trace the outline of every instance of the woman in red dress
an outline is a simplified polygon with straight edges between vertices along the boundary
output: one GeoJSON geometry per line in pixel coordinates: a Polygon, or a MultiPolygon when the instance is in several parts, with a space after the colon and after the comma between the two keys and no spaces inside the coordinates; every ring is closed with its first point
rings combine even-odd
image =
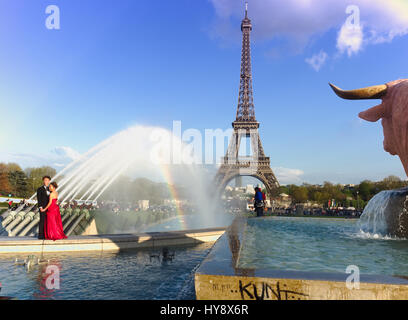
{"type": "Polygon", "coordinates": [[[49,186],[50,193],[49,202],[47,206],[41,210],[42,212],[46,211],[46,217],[44,231],[45,239],[50,240],[58,240],[67,238],[64,233],[63,228],[59,206],[57,203],[58,197],[58,193],[56,190],[58,186],[56,182],[52,182],[49,186]]]}

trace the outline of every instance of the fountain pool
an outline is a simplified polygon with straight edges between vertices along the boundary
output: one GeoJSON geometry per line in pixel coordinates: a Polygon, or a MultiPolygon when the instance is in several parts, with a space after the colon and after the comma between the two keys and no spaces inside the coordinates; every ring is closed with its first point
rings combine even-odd
{"type": "Polygon", "coordinates": [[[347,219],[279,217],[264,217],[262,218],[236,219],[223,236],[219,238],[210,252],[197,271],[195,278],[196,295],[198,299],[364,299],[408,299],[408,240],[361,232],[358,221],[347,219]]]}
{"type": "Polygon", "coordinates": [[[350,265],[358,266],[362,274],[391,275],[408,275],[408,241],[389,237],[383,237],[361,231],[358,220],[351,219],[311,218],[291,218],[277,217],[272,219],[268,218],[260,219],[249,219],[243,235],[243,242],[237,264],[239,268],[275,269],[282,270],[321,272],[332,272],[345,273],[346,267],[350,265]]]}
{"type": "Polygon", "coordinates": [[[14,265],[15,256],[0,256],[0,280],[2,287],[0,295],[14,297],[20,299],[123,299],[194,299],[194,271],[209,251],[211,244],[201,244],[196,246],[168,248],[170,252],[175,254],[172,261],[163,261],[161,249],[149,250],[128,251],[112,254],[108,253],[98,254],[46,254],[43,258],[50,261],[43,265],[36,265],[27,270],[24,266],[14,265]],[[47,265],[57,265],[60,269],[60,289],[47,290],[45,284],[47,265]]]}
{"type": "MultiPolygon", "coordinates": [[[[215,244],[205,243],[194,246],[180,246],[168,248],[175,258],[170,261],[163,261],[163,248],[133,250],[116,253],[74,253],[68,254],[46,253],[43,258],[50,261],[42,265],[35,265],[28,270],[24,266],[14,265],[15,255],[1,255],[0,260],[0,281],[2,285],[1,295],[12,296],[21,299],[195,299],[299,299],[408,299],[408,240],[363,233],[355,219],[264,217],[260,218],[236,218],[226,232],[215,244]],[[60,270],[60,289],[49,290],[45,288],[45,269],[49,265],[56,265],[60,270]],[[347,277],[346,268],[351,265],[358,266],[360,273],[360,284],[358,289],[349,289],[346,284],[347,277]]],[[[173,227],[169,221],[157,228],[173,227]]]]}

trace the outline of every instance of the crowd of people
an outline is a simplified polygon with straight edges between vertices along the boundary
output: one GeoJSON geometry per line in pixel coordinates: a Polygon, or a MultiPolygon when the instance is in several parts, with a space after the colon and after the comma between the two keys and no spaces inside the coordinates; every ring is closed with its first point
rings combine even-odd
{"type": "Polygon", "coordinates": [[[16,202],[10,199],[7,200],[7,204],[8,210],[9,210],[13,211],[20,207],[22,205],[23,205],[23,209],[27,208],[31,205],[30,204],[26,199],[24,199],[18,202],[16,202]]]}
{"type": "Polygon", "coordinates": [[[306,216],[338,217],[353,218],[358,218],[362,215],[362,210],[357,210],[353,208],[325,208],[321,207],[313,208],[306,208],[294,205],[289,207],[267,208],[266,205],[266,196],[264,192],[258,187],[256,187],[254,197],[253,199],[254,209],[257,217],[267,215],[290,216],[297,216],[301,215],[306,216]]]}
{"type": "Polygon", "coordinates": [[[306,216],[337,217],[354,218],[358,218],[362,215],[362,210],[349,209],[341,208],[301,208],[294,206],[287,208],[282,207],[280,208],[276,208],[269,213],[281,216],[290,216],[301,215],[306,216]]]}
{"type": "Polygon", "coordinates": [[[83,209],[87,209],[89,210],[94,209],[98,206],[93,203],[81,203],[81,204],[74,200],[71,201],[62,203],[61,206],[61,208],[66,209],[70,208],[72,209],[76,209],[78,208],[82,210],[83,209]]]}
{"type": "MultiPolygon", "coordinates": [[[[301,215],[306,216],[328,216],[335,217],[358,218],[362,215],[362,210],[356,210],[341,208],[324,208],[320,207],[316,208],[304,208],[298,206],[267,208],[266,203],[266,195],[259,187],[255,187],[255,192],[253,200],[254,211],[258,217],[266,215],[289,216],[297,216],[301,215]]],[[[100,209],[118,214],[121,212],[133,212],[144,211],[137,203],[128,203],[106,202],[102,201],[97,203],[95,202],[79,202],[75,200],[65,202],[60,205],[62,209],[87,209],[89,210],[100,209]]],[[[165,205],[155,205],[150,207],[148,211],[163,213],[170,213],[177,209],[173,206],[165,205]]],[[[14,202],[10,199],[7,199],[8,209],[12,211],[17,209],[23,204],[25,209],[32,205],[25,199],[24,199],[19,202],[14,202]]],[[[37,205],[33,208],[37,210],[37,205]]]]}
{"type": "MultiPolygon", "coordinates": [[[[97,206],[91,203],[91,204],[84,203],[80,204],[76,201],[72,201],[64,203],[60,207],[65,209],[70,208],[74,209],[78,208],[81,209],[86,209],[90,210],[91,209],[95,209],[97,206]]],[[[15,202],[12,200],[7,200],[8,208],[8,210],[14,211],[18,208],[20,208],[23,204],[23,209],[29,208],[29,207],[33,205],[31,204],[25,199],[23,199],[23,200],[19,202],[15,202]]],[[[34,211],[35,210],[39,209],[37,204],[33,206],[34,211]]]]}
{"type": "MultiPolygon", "coordinates": [[[[134,212],[147,211],[155,213],[167,213],[169,214],[178,211],[176,205],[149,205],[148,209],[140,207],[138,203],[134,203],[130,202],[126,203],[122,202],[121,203],[117,202],[103,202],[103,201],[94,206],[95,210],[96,209],[113,212],[113,213],[120,214],[120,212],[134,212]]],[[[182,211],[191,213],[195,212],[195,208],[191,205],[183,204],[181,207],[182,211]]]]}

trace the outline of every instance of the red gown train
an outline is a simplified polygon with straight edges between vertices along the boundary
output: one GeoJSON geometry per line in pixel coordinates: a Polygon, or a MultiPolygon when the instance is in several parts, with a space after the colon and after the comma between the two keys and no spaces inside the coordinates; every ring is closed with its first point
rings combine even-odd
{"type": "Polygon", "coordinates": [[[46,213],[45,227],[44,230],[45,235],[45,239],[50,240],[56,240],[65,239],[67,238],[65,234],[64,233],[63,228],[59,206],[57,203],[57,199],[53,199],[51,204],[46,213]]]}

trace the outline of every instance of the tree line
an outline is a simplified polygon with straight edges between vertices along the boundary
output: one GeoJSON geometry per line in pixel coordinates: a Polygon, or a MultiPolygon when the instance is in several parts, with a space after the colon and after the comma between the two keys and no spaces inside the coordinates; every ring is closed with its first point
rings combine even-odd
{"type": "MultiPolygon", "coordinates": [[[[103,201],[134,202],[138,200],[150,200],[150,204],[162,204],[163,199],[171,198],[170,187],[174,189],[177,186],[170,186],[166,183],[162,183],[154,182],[144,178],[131,179],[125,176],[120,176],[116,181],[109,186],[100,197],[99,200],[103,201]]],[[[30,198],[36,191],[38,187],[42,185],[42,177],[46,175],[53,177],[57,174],[54,168],[47,166],[28,168],[24,170],[16,163],[0,163],[0,196],[9,197],[30,198]]],[[[83,190],[76,196],[79,200],[92,186],[95,181],[91,181],[82,181],[86,184],[83,190]]],[[[186,198],[186,191],[181,187],[177,187],[178,194],[182,199],[186,198]]],[[[64,178],[64,176],[60,176],[57,182],[64,178]]]]}
{"type": "Polygon", "coordinates": [[[304,184],[300,186],[294,185],[280,186],[280,193],[285,193],[291,196],[293,203],[304,203],[308,201],[312,201],[320,204],[324,206],[334,200],[337,206],[346,207],[354,206],[355,207],[363,208],[366,204],[373,196],[381,191],[402,188],[408,186],[408,181],[404,181],[395,176],[390,176],[380,181],[375,182],[368,180],[363,180],[360,184],[352,186],[348,185],[334,184],[325,181],[323,185],[318,185],[304,184]]]}
{"type": "Polygon", "coordinates": [[[42,178],[44,175],[48,175],[52,177],[56,175],[56,171],[54,168],[47,166],[27,168],[24,171],[17,163],[0,163],[0,195],[7,197],[11,196],[14,197],[29,198],[35,193],[37,188],[42,185],[42,178]]]}
{"type": "MultiPolygon", "coordinates": [[[[322,185],[303,184],[299,186],[293,184],[280,187],[279,193],[285,193],[291,196],[293,203],[302,203],[310,201],[323,205],[327,205],[329,201],[334,200],[337,206],[347,207],[351,206],[363,208],[370,199],[376,194],[381,191],[386,190],[396,189],[408,186],[408,181],[404,181],[395,176],[390,176],[380,181],[375,182],[366,180],[357,185],[352,186],[348,185],[333,184],[327,181],[322,185]]],[[[35,193],[37,188],[42,185],[42,176],[47,175],[54,177],[56,174],[56,170],[48,166],[26,168],[23,170],[17,163],[0,163],[0,196],[13,197],[29,198],[35,193]]],[[[162,199],[171,197],[169,190],[169,186],[165,183],[159,183],[153,182],[147,179],[132,179],[122,176],[111,185],[101,197],[100,200],[111,200],[131,202],[135,200],[142,200],[147,199],[156,204],[160,203],[162,199]]],[[[186,198],[188,197],[184,189],[179,186],[178,191],[180,198],[186,198]]],[[[91,181],[88,186],[91,187],[91,181]]]]}

